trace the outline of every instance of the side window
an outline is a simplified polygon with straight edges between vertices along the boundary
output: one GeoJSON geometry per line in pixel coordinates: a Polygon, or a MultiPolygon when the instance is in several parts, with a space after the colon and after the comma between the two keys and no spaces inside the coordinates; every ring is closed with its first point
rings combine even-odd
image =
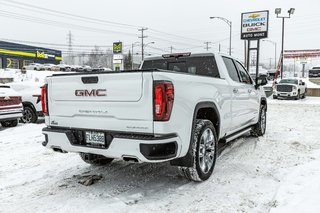
{"type": "Polygon", "coordinates": [[[232,59],[225,57],[223,57],[223,59],[230,77],[233,81],[240,82],[239,76],[235,65],[232,59]]]}
{"type": "Polygon", "coordinates": [[[252,81],[249,75],[243,66],[238,62],[236,62],[237,68],[238,68],[242,84],[243,83],[248,84],[252,84],[252,81]]]}

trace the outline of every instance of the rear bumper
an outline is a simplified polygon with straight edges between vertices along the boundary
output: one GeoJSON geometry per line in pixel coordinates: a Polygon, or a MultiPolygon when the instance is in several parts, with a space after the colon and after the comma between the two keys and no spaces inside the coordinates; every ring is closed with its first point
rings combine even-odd
{"type": "Polygon", "coordinates": [[[0,115],[0,121],[13,120],[21,118],[23,116],[22,112],[22,108],[21,110],[17,110],[19,111],[5,113],[1,112],[0,115]]]}
{"type": "Polygon", "coordinates": [[[176,134],[158,135],[153,135],[133,134],[114,132],[105,132],[106,138],[106,148],[100,148],[89,146],[87,146],[83,138],[79,139],[78,134],[87,130],[81,130],[57,128],[44,128],[42,131],[45,136],[46,141],[42,142],[45,147],[63,152],[89,153],[101,155],[111,158],[123,159],[128,157],[135,158],[140,162],[163,162],[178,158],[181,150],[181,140],[176,134]]]}

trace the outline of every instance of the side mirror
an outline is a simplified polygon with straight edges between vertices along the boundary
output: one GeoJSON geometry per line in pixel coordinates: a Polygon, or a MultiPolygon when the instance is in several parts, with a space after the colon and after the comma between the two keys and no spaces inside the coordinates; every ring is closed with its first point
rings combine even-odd
{"type": "Polygon", "coordinates": [[[256,87],[257,89],[259,86],[263,86],[267,84],[268,82],[266,78],[264,77],[259,76],[256,81],[257,82],[256,87]]]}
{"type": "Polygon", "coordinates": [[[302,85],[305,86],[305,82],[302,82],[302,85]]]}

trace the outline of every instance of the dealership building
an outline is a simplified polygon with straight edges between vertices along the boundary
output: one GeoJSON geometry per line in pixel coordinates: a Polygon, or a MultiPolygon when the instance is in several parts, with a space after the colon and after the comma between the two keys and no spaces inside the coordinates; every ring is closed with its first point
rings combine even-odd
{"type": "Polygon", "coordinates": [[[26,65],[33,63],[38,63],[42,64],[46,63],[55,64],[59,64],[62,59],[62,55],[61,51],[57,50],[49,49],[41,47],[38,47],[15,43],[0,41],[0,68],[5,69],[5,68],[18,69],[22,69],[26,65]]]}

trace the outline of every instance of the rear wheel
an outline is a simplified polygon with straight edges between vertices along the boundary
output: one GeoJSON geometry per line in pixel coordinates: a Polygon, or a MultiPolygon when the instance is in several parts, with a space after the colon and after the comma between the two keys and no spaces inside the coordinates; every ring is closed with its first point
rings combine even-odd
{"type": "Polygon", "coordinates": [[[21,122],[24,123],[36,123],[38,119],[38,117],[36,113],[33,109],[33,108],[29,106],[25,106],[24,109],[23,113],[23,117],[21,118],[21,122]]]}
{"type": "Polygon", "coordinates": [[[266,128],[266,117],[267,119],[266,111],[266,107],[265,105],[261,105],[260,110],[260,114],[258,123],[255,125],[254,126],[251,132],[251,135],[255,137],[263,136],[265,134],[266,128]]]}
{"type": "Polygon", "coordinates": [[[80,153],[80,157],[81,157],[83,161],[89,164],[94,165],[101,166],[109,164],[115,159],[111,158],[108,158],[101,155],[92,154],[88,153],[80,153]]]}
{"type": "Polygon", "coordinates": [[[2,121],[1,124],[3,127],[16,127],[18,123],[18,120],[16,119],[14,120],[2,121]]]}
{"type": "Polygon", "coordinates": [[[217,138],[215,129],[211,121],[207,120],[196,120],[196,123],[193,132],[192,148],[193,152],[193,167],[179,167],[179,168],[187,179],[198,182],[204,181],[208,179],[211,175],[213,171],[215,165],[217,153],[217,138]]]}

